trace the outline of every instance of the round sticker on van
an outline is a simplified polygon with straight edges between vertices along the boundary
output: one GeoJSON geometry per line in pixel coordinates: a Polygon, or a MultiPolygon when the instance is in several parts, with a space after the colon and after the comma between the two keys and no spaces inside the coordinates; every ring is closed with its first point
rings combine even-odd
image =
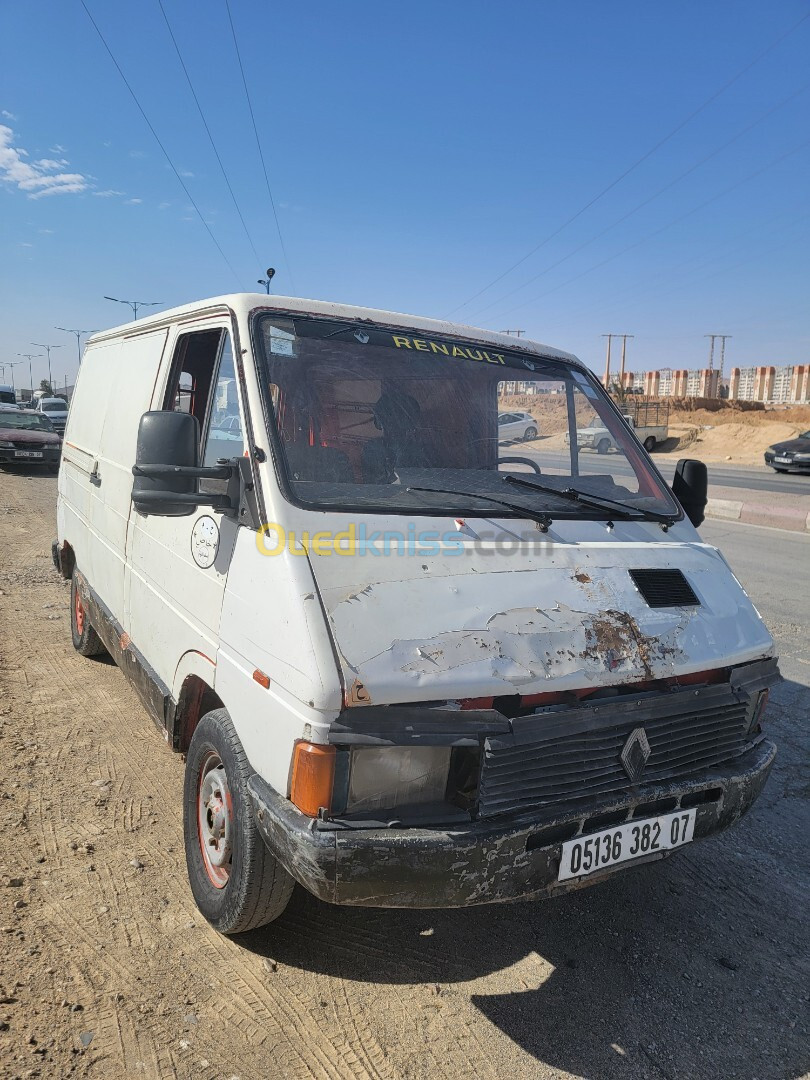
{"type": "Polygon", "coordinates": [[[191,537],[191,550],[195,563],[202,568],[206,569],[212,566],[216,558],[219,542],[219,528],[215,520],[210,515],[205,515],[197,519],[193,527],[191,537]]]}

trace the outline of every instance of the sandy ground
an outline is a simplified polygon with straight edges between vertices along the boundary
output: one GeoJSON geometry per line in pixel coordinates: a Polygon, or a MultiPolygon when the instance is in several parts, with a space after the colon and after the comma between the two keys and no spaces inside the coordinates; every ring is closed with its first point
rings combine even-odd
{"type": "MultiPolygon", "coordinates": [[[[603,885],[553,902],[433,913],[338,909],[297,893],[287,913],[274,925],[234,941],[219,936],[198,916],[187,885],[181,834],[182,760],[170,753],[115,665],[75,655],[69,635],[68,590],[51,569],[49,547],[54,531],[55,479],[0,472],[0,805],[0,1077],[187,1078],[202,1080],[273,1078],[566,1078],[794,1080],[808,1070],[807,857],[806,691],[792,681],[779,688],[771,726],[781,748],[777,771],[757,808],[733,833],[702,843],[661,864],[619,874],[603,885]]],[[[786,625],[778,631],[794,643],[807,627],[786,625]]]]}

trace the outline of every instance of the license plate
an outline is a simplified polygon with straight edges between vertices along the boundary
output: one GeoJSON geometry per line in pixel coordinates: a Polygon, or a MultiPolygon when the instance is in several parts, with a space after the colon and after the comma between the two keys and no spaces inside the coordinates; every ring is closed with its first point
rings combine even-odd
{"type": "Polygon", "coordinates": [[[24,451],[16,450],[15,453],[15,458],[43,458],[43,452],[31,451],[24,451]]]}
{"type": "Polygon", "coordinates": [[[630,822],[586,836],[579,837],[563,844],[558,880],[566,880],[583,877],[644,856],[655,852],[674,849],[692,841],[697,809],[692,809],[657,817],[630,822]]]}
{"type": "Polygon", "coordinates": [[[777,463],[782,464],[791,464],[791,458],[787,457],[779,456],[775,456],[773,460],[777,463]]]}

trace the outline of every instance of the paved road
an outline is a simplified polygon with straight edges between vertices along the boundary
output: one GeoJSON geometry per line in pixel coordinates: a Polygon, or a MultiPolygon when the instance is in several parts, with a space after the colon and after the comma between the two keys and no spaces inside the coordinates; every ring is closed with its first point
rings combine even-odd
{"type": "MultiPolygon", "coordinates": [[[[810,495],[810,470],[806,473],[778,474],[766,466],[737,466],[708,464],[710,491],[712,487],[732,488],[802,495],[810,495]]],[[[630,467],[625,460],[613,453],[604,458],[592,452],[583,452],[580,457],[580,467],[583,472],[604,472],[609,469],[615,476],[632,475],[630,467]]],[[[531,450],[521,443],[507,444],[501,448],[501,455],[530,458],[537,461],[541,469],[552,470],[560,464],[559,452],[548,450],[531,450]]],[[[678,458],[670,455],[654,455],[653,460],[665,478],[671,483],[678,458]]]]}

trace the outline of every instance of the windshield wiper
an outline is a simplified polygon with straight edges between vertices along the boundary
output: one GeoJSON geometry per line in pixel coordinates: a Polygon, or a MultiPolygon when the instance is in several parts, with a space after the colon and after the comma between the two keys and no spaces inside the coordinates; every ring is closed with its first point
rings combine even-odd
{"type": "Polygon", "coordinates": [[[553,520],[549,514],[539,511],[505,500],[482,493],[458,490],[417,486],[409,486],[405,488],[406,492],[422,492],[453,495],[469,498],[481,498],[493,504],[501,506],[518,513],[523,516],[538,523],[541,532],[547,532],[553,520]]]}
{"type": "Polygon", "coordinates": [[[673,515],[637,507],[599,496],[593,496],[572,487],[560,489],[512,474],[504,475],[504,481],[533,489],[544,493],[551,494],[582,505],[611,512],[618,512],[623,516],[633,519],[655,521],[667,526],[672,525],[677,518],[673,515]]]}

